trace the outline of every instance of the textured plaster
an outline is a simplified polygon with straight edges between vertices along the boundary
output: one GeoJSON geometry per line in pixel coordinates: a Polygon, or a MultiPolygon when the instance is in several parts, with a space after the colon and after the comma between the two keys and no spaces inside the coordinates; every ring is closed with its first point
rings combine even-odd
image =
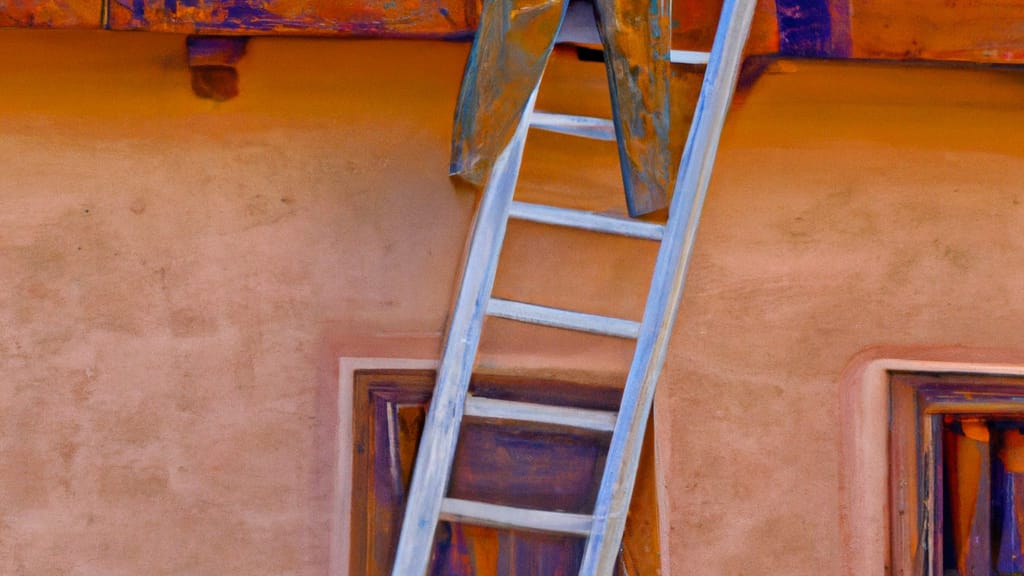
{"type": "MultiPolygon", "coordinates": [[[[0,574],[323,574],[330,563],[338,473],[338,357],[436,357],[474,201],[471,191],[455,189],[446,176],[451,115],[467,47],[445,43],[254,40],[240,65],[240,97],[218,105],[191,95],[182,38],[174,35],[1,31],[0,224],[0,574]]],[[[658,403],[659,453],[666,483],[672,575],[837,574],[844,548],[840,532],[840,381],[851,357],[876,344],[1022,349],[1024,182],[1024,85],[1015,71],[781,62],[738,100],[726,130],[658,403]]],[[[605,314],[639,315],[653,250],[644,244],[517,225],[499,274],[497,293],[605,314]]],[[[614,146],[545,135],[531,138],[522,196],[601,210],[622,209],[614,146]]],[[[541,370],[612,381],[628,358],[627,345],[494,322],[484,331],[484,370],[541,370]]],[[[541,103],[549,109],[597,113],[604,109],[604,70],[559,59],[541,103]]],[[[695,87],[693,79],[679,78],[679,94],[695,87]]]]}

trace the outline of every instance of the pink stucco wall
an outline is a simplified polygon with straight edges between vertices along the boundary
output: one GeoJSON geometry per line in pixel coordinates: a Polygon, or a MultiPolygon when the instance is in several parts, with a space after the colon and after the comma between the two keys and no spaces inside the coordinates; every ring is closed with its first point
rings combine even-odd
{"type": "MultiPolygon", "coordinates": [[[[444,43],[256,40],[240,66],[241,96],[219,105],[191,95],[181,37],[135,34],[0,31],[0,411],[0,574],[325,574],[330,558],[336,477],[348,471],[337,459],[339,356],[435,357],[473,205],[472,193],[454,188],[446,176],[450,118],[467,47],[444,43]]],[[[1020,72],[782,62],[739,98],[725,135],[658,407],[659,446],[668,515],[672,575],[831,574],[839,572],[839,380],[849,360],[869,345],[1024,348],[1024,236],[1024,116],[1020,72]]],[[[519,226],[499,276],[497,292],[600,313],[639,314],[653,249],[638,243],[519,226]]],[[[528,153],[523,197],[605,210],[620,207],[613,146],[540,135],[528,153]]],[[[485,370],[533,369],[609,381],[630,352],[618,343],[493,322],[485,337],[485,370]]],[[[549,108],[599,113],[604,107],[602,69],[559,60],[541,102],[549,108]]]]}

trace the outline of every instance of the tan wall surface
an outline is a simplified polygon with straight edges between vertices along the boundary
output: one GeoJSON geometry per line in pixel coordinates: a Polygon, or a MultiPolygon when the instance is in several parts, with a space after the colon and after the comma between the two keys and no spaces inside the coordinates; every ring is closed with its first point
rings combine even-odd
{"type": "Polygon", "coordinates": [[[669,368],[674,429],[672,481],[687,491],[673,502],[673,558],[694,574],[752,574],[769,570],[781,574],[836,574],[838,570],[835,506],[838,374],[858,351],[875,345],[999,347],[1023,347],[1024,242],[1019,233],[1024,223],[1024,139],[1019,129],[1024,121],[1018,102],[1024,94],[1021,73],[871,66],[782,63],[765,77],[732,117],[705,214],[676,347],[669,368]]]}
{"type": "MultiPolygon", "coordinates": [[[[324,574],[328,564],[336,458],[338,356],[431,357],[436,354],[474,198],[446,178],[450,117],[467,47],[444,43],[256,40],[240,65],[241,96],[222,104],[197,99],[190,93],[181,37],[135,34],[4,31],[0,38],[0,382],[0,574],[324,574]]],[[[831,574],[839,572],[838,471],[839,375],[856,352],[876,344],[1024,348],[1024,238],[1024,110],[1020,72],[783,62],[775,65],[736,105],[725,135],[658,408],[659,444],[668,489],[672,575],[831,574]]],[[[512,239],[497,293],[606,313],[639,314],[652,249],[638,243],[532,229],[512,239]]],[[[620,206],[613,146],[543,135],[530,141],[523,196],[604,210],[620,206]]],[[[495,323],[485,335],[485,370],[528,366],[607,379],[628,356],[623,344],[495,323]]],[[[559,60],[541,103],[551,109],[602,110],[603,70],[559,60]]]]}

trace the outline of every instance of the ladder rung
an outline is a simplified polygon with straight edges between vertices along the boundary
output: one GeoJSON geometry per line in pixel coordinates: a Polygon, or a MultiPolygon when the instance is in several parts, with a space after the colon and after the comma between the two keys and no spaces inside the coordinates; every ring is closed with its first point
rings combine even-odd
{"type": "Polygon", "coordinates": [[[440,518],[444,520],[498,528],[519,529],[587,536],[591,530],[592,516],[588,515],[519,508],[452,498],[445,498],[442,502],[440,518]]]}
{"type": "Polygon", "coordinates": [[[519,321],[610,336],[636,339],[639,333],[640,323],[623,319],[578,312],[495,298],[491,298],[487,308],[487,314],[493,316],[519,321]]]}
{"type": "Polygon", "coordinates": [[[709,63],[710,53],[708,52],[683,50],[670,50],[670,62],[680,64],[705,65],[709,63]]]}
{"type": "Polygon", "coordinates": [[[510,217],[539,223],[564,226],[593,231],[651,240],[661,240],[665,228],[659,224],[607,216],[590,212],[522,202],[513,201],[509,213],[510,217]]]}
{"type": "Polygon", "coordinates": [[[553,424],[569,427],[609,432],[613,431],[617,417],[617,412],[537,404],[480,397],[470,396],[466,399],[464,416],[553,424]]]}
{"type": "Polygon", "coordinates": [[[613,122],[609,119],[556,113],[535,112],[530,116],[530,124],[533,128],[580,137],[606,141],[615,141],[616,137],[613,122]]]}

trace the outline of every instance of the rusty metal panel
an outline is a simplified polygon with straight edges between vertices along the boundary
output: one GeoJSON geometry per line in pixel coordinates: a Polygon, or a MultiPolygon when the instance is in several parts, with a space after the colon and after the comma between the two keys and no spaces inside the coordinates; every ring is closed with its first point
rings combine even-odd
{"type": "Polygon", "coordinates": [[[0,0],[0,27],[76,28],[100,28],[101,18],[103,7],[103,0],[0,0]]]}
{"type": "Polygon", "coordinates": [[[145,30],[192,33],[245,34],[285,34],[341,36],[455,38],[470,35],[476,27],[479,11],[478,0],[283,0],[110,0],[109,26],[121,30],[145,30]]]}

